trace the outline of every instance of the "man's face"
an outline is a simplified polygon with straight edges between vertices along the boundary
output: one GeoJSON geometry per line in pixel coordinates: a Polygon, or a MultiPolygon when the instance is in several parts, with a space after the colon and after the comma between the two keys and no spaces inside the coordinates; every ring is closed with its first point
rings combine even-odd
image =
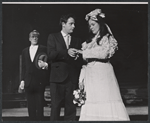
{"type": "Polygon", "coordinates": [[[31,34],[29,38],[29,42],[30,41],[32,45],[36,45],[38,42],[38,35],[31,34]]]}
{"type": "Polygon", "coordinates": [[[67,22],[62,24],[64,32],[68,34],[73,33],[73,31],[75,27],[75,20],[71,17],[67,19],[69,20],[67,22]]]}

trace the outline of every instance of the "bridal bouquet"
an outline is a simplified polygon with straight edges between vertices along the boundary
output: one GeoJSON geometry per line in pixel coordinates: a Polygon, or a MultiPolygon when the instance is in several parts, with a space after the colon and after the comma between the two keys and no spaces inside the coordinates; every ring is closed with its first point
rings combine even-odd
{"type": "Polygon", "coordinates": [[[76,90],[74,90],[73,94],[74,96],[73,103],[79,105],[77,106],[81,106],[85,104],[86,96],[86,92],[82,89],[83,90],[78,89],[76,90]]]}

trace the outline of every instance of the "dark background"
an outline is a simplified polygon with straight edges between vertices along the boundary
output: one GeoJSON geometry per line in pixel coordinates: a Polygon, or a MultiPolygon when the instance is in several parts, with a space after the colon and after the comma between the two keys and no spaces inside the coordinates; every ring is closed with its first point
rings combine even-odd
{"type": "Polygon", "coordinates": [[[3,39],[2,48],[2,93],[12,92],[16,92],[18,88],[19,84],[19,57],[21,53],[24,48],[30,45],[29,39],[29,34],[32,30],[37,29],[40,33],[40,39],[39,43],[46,46],[49,33],[52,33],[60,31],[59,23],[59,19],[62,14],[67,13],[72,13],[76,15],[76,27],[74,31],[74,35],[81,38],[84,42],[88,36],[88,32],[87,23],[85,20],[85,15],[96,8],[100,8],[104,12],[106,16],[105,21],[110,27],[117,41],[118,41],[119,49],[111,60],[111,62],[114,68],[120,87],[147,87],[148,83],[148,4],[15,4],[2,4],[2,41],[3,39]]]}

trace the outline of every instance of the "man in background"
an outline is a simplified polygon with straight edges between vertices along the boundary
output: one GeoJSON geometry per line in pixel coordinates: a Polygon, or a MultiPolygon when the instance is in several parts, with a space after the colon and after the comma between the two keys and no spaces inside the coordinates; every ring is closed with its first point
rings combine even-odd
{"type": "Polygon", "coordinates": [[[29,117],[31,121],[42,121],[43,119],[44,97],[44,93],[47,80],[48,76],[48,63],[47,65],[46,60],[47,49],[46,47],[38,44],[39,35],[40,35],[38,31],[34,30],[29,34],[29,40],[31,43],[31,45],[23,50],[22,53],[22,80],[19,87],[21,89],[25,89],[26,94],[27,98],[28,111],[29,117]]]}

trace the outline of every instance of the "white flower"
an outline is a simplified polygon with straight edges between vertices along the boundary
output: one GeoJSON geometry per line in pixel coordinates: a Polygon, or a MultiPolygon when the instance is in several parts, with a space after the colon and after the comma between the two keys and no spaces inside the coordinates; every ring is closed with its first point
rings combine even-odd
{"type": "Polygon", "coordinates": [[[79,103],[84,104],[84,100],[80,100],[82,101],[79,103]]]}
{"type": "Polygon", "coordinates": [[[85,92],[82,91],[84,90],[77,89],[73,91],[74,98],[73,103],[78,105],[79,106],[83,106],[81,105],[85,104],[85,100],[86,100],[85,96],[85,92]]]}
{"type": "Polygon", "coordinates": [[[78,89],[79,94],[80,93],[80,89],[78,89]]]}
{"type": "Polygon", "coordinates": [[[76,94],[75,97],[77,100],[79,98],[79,94],[76,94]]]}
{"type": "Polygon", "coordinates": [[[74,99],[73,102],[74,104],[78,104],[77,103],[74,99]]]}
{"type": "Polygon", "coordinates": [[[77,91],[75,89],[73,92],[73,95],[76,95],[77,93],[77,91]]]}
{"type": "Polygon", "coordinates": [[[99,16],[102,16],[100,17],[105,18],[105,14],[104,13],[100,13],[99,16]]]}

